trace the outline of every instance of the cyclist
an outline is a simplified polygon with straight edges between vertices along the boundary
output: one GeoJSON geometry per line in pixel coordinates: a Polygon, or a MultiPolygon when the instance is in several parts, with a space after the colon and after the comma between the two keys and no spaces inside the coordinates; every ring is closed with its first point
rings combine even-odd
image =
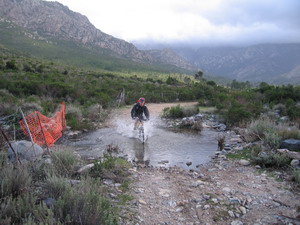
{"type": "Polygon", "coordinates": [[[131,116],[133,120],[135,120],[134,130],[136,130],[137,127],[139,123],[140,122],[145,120],[144,118],[144,114],[147,120],[149,120],[150,115],[147,106],[145,104],[145,98],[141,97],[133,107],[131,111],[131,116]]]}

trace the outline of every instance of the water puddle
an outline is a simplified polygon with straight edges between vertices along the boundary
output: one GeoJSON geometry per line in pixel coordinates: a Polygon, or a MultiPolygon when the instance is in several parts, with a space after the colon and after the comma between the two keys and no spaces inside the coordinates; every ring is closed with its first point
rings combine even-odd
{"type": "Polygon", "coordinates": [[[79,154],[86,158],[96,158],[101,157],[108,146],[118,146],[121,155],[123,155],[127,157],[129,161],[134,161],[139,163],[143,163],[157,167],[158,166],[177,166],[186,169],[196,169],[197,166],[204,164],[210,161],[211,157],[217,149],[217,142],[218,132],[205,127],[201,133],[176,133],[165,129],[159,128],[162,121],[158,118],[157,118],[145,123],[144,127],[147,140],[144,144],[139,140],[137,131],[133,130],[133,120],[117,120],[113,128],[104,128],[85,135],[80,138],[80,140],[69,143],[79,154]]]}

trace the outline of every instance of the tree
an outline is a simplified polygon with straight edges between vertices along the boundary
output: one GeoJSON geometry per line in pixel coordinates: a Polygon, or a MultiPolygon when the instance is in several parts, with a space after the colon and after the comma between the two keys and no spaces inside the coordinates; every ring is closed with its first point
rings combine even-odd
{"type": "Polygon", "coordinates": [[[203,71],[200,71],[200,70],[194,75],[195,79],[200,80],[203,78],[203,73],[204,75],[203,71]]]}

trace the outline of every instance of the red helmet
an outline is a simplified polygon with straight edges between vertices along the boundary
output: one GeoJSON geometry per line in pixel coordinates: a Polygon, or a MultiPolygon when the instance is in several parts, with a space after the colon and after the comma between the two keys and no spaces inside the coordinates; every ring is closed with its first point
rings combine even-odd
{"type": "Polygon", "coordinates": [[[145,103],[145,98],[141,97],[140,99],[139,97],[138,103],[143,106],[145,103]]]}

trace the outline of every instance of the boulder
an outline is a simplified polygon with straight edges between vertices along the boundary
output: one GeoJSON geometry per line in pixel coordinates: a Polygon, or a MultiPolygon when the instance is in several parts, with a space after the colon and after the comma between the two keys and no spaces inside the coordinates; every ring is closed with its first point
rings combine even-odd
{"type": "Polygon", "coordinates": [[[287,139],[283,141],[282,140],[280,147],[280,148],[287,149],[291,151],[300,151],[300,140],[294,139],[287,139]]]}
{"type": "MultiPolygon", "coordinates": [[[[28,141],[22,140],[20,141],[12,142],[11,145],[15,152],[17,153],[18,157],[21,161],[25,160],[26,161],[33,161],[37,159],[41,158],[44,152],[42,148],[39,145],[35,144],[34,145],[30,142],[28,141]]],[[[12,161],[16,161],[15,153],[14,153],[10,147],[9,146],[8,153],[8,158],[12,161]]]]}

